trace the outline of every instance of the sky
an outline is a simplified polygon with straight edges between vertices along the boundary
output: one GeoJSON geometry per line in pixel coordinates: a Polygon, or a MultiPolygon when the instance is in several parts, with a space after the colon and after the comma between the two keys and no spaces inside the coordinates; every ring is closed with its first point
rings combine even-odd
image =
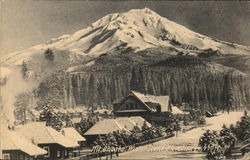
{"type": "Polygon", "coordinates": [[[147,7],[159,14],[196,32],[218,39],[239,44],[250,45],[250,2],[221,2],[209,1],[205,2],[199,1],[139,1],[101,1],[67,0],[0,0],[1,5],[0,52],[0,58],[5,56],[10,53],[28,48],[32,46],[46,42],[52,38],[60,36],[64,34],[71,34],[86,27],[100,18],[110,13],[125,12],[131,9],[147,7]]]}

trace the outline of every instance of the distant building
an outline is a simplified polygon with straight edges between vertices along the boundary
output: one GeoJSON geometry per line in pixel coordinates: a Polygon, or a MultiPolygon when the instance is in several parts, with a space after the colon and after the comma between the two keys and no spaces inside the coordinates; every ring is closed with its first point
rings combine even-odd
{"type": "Polygon", "coordinates": [[[175,115],[185,113],[176,107],[172,108],[172,105],[171,105],[169,96],[163,96],[147,95],[134,91],[130,91],[130,93],[120,101],[114,103],[114,107],[113,112],[116,118],[117,117],[123,117],[140,116],[152,123],[157,123],[162,125],[166,125],[172,118],[175,115]]]}
{"type": "Polygon", "coordinates": [[[44,157],[43,159],[51,159],[49,160],[61,159],[69,157],[69,152],[72,152],[74,148],[79,147],[79,143],[78,145],[75,141],[72,141],[58,132],[52,128],[45,125],[45,123],[41,122],[32,122],[19,127],[18,130],[21,133],[26,137],[32,140],[40,147],[47,151],[47,153],[44,157]]]}
{"type": "Polygon", "coordinates": [[[23,136],[19,133],[14,130],[14,128],[12,129],[2,124],[1,125],[1,134],[0,138],[1,142],[1,150],[0,159],[7,160],[24,160],[28,159],[31,160],[42,159],[43,155],[47,154],[47,151],[39,147],[34,144],[28,139],[23,136]]]}
{"type": "Polygon", "coordinates": [[[169,100],[169,96],[161,96],[147,95],[134,91],[130,91],[130,93],[118,103],[115,104],[113,112],[115,115],[116,116],[127,116],[125,117],[134,116],[144,116],[148,115],[153,112],[167,112],[171,111],[171,105],[169,100]]]}
{"type": "Polygon", "coordinates": [[[80,149],[84,147],[85,145],[86,147],[86,139],[83,137],[77,132],[75,128],[71,127],[66,127],[68,128],[64,128],[61,130],[61,134],[63,135],[72,141],[74,141],[74,142],[79,144],[79,148],[78,146],[73,152],[73,156],[76,157],[74,156],[79,156],[80,154],[80,149]]]}
{"type": "Polygon", "coordinates": [[[104,119],[100,121],[99,121],[87,131],[84,135],[87,140],[88,144],[91,144],[98,136],[99,135],[105,135],[109,133],[116,131],[120,130],[118,131],[124,130],[129,132],[130,131],[136,126],[138,126],[140,129],[145,123],[149,126],[151,126],[151,124],[146,121],[142,117],[138,116],[134,116],[136,117],[127,118],[129,117],[121,117],[113,119],[104,119]]]}
{"type": "Polygon", "coordinates": [[[72,141],[74,141],[74,142],[79,144],[80,146],[81,147],[85,145],[86,139],[79,134],[76,130],[75,128],[71,127],[66,127],[68,128],[63,128],[61,131],[62,134],[66,137],[72,141]]]}

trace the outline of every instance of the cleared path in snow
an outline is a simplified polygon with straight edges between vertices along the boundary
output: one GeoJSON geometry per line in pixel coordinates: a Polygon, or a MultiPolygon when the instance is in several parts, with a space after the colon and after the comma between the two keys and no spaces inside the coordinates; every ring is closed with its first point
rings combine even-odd
{"type": "Polygon", "coordinates": [[[220,130],[223,124],[225,124],[228,126],[231,124],[235,124],[243,116],[243,112],[230,112],[229,114],[225,112],[226,113],[221,113],[217,116],[209,118],[206,118],[207,126],[194,129],[187,132],[179,135],[178,137],[174,137],[151,144],[139,147],[132,151],[123,153],[118,156],[120,157],[113,157],[113,159],[120,160],[153,160],[151,159],[158,160],[167,160],[165,159],[174,160],[205,160],[205,154],[201,153],[197,151],[193,151],[191,150],[197,148],[198,142],[201,135],[207,130],[220,130]]]}

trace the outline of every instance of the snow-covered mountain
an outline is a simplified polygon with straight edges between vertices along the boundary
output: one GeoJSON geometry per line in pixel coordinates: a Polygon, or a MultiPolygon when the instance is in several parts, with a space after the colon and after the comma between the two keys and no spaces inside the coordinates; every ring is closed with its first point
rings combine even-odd
{"type": "Polygon", "coordinates": [[[192,31],[164,17],[162,17],[153,11],[147,8],[142,9],[133,9],[127,12],[110,14],[98,20],[85,29],[78,31],[71,35],[65,35],[52,39],[46,43],[29,48],[29,49],[14,53],[7,57],[7,63],[20,64],[25,60],[29,60],[34,55],[43,53],[48,48],[56,48],[62,50],[68,50],[72,53],[79,56],[98,56],[120,46],[130,47],[138,51],[148,48],[152,48],[161,46],[173,48],[184,53],[196,54],[203,50],[211,49],[214,50],[218,50],[223,54],[246,54],[250,53],[250,47],[230,43],[217,40],[211,38],[192,31]]]}

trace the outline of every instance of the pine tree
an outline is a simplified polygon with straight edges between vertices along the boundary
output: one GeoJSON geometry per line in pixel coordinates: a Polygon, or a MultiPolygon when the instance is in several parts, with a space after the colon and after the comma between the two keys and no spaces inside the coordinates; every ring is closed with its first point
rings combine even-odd
{"type": "Polygon", "coordinates": [[[55,57],[54,54],[54,52],[50,49],[48,48],[44,53],[45,59],[51,62],[53,62],[55,57]]]}
{"type": "Polygon", "coordinates": [[[233,101],[233,95],[232,82],[230,78],[231,78],[232,73],[230,74],[229,72],[225,77],[225,79],[223,91],[223,97],[224,107],[222,107],[228,111],[228,112],[232,109],[233,101]]]}
{"type": "Polygon", "coordinates": [[[27,73],[28,69],[27,64],[25,61],[23,61],[21,70],[23,78],[27,78],[27,73]]]}

